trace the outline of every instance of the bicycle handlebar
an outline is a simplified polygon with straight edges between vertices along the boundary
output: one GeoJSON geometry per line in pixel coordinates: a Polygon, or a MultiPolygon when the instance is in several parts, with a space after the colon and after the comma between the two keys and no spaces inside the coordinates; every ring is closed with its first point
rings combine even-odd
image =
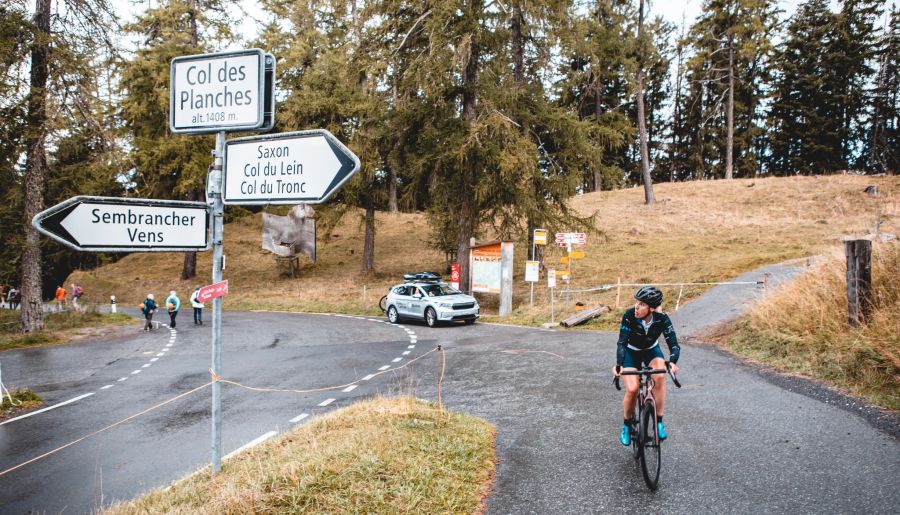
{"type": "Polygon", "coordinates": [[[681,388],[682,386],[675,375],[671,371],[670,362],[666,361],[666,369],[654,369],[642,368],[641,370],[633,371],[626,371],[620,372],[619,376],[614,376],[613,383],[617,390],[621,390],[619,379],[620,376],[628,375],[647,376],[658,374],[668,373],[677,388],[681,388]]]}

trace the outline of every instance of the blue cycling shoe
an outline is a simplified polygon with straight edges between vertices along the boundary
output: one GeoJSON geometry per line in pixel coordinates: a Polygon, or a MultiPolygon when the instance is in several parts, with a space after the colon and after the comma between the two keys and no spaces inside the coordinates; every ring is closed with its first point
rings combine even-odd
{"type": "Polygon", "coordinates": [[[660,441],[664,440],[667,438],[667,434],[665,431],[664,425],[662,421],[657,422],[657,433],[660,441]]]}
{"type": "Polygon", "coordinates": [[[631,433],[630,428],[628,424],[624,424],[620,436],[620,442],[625,446],[631,446],[631,433]]]}

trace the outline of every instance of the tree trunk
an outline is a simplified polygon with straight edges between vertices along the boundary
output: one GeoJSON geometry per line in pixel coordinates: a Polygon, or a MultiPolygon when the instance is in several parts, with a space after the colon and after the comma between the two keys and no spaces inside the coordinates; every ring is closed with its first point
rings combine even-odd
{"type": "Polygon", "coordinates": [[[45,144],[47,119],[46,104],[46,88],[49,77],[51,0],[36,0],[34,21],[36,32],[31,54],[30,87],[27,102],[27,110],[25,181],[24,229],[26,240],[21,262],[22,266],[21,288],[22,294],[20,328],[23,334],[43,330],[42,275],[42,267],[39,235],[31,223],[34,216],[43,209],[43,187],[46,168],[46,157],[45,144]]]}
{"type": "Polygon", "coordinates": [[[643,89],[644,85],[643,58],[642,53],[644,9],[644,0],[640,0],[639,5],[638,43],[639,47],[638,51],[637,68],[637,108],[638,124],[640,144],[640,157],[645,196],[645,203],[649,205],[655,202],[652,185],[652,179],[650,174],[644,101],[643,89]]]}
{"type": "Polygon", "coordinates": [[[728,41],[728,59],[729,63],[728,76],[728,96],[726,117],[727,129],[726,154],[726,160],[725,179],[733,179],[733,158],[734,136],[734,51],[733,36],[730,35],[728,41]]]}
{"type": "Polygon", "coordinates": [[[514,80],[518,86],[524,85],[524,48],[522,32],[522,25],[524,19],[520,2],[516,2],[513,8],[513,14],[511,24],[512,45],[514,69],[514,80]]]}
{"type": "Polygon", "coordinates": [[[677,46],[677,63],[675,93],[674,104],[674,111],[672,129],[670,153],[670,182],[676,182],[676,168],[677,144],[678,136],[681,132],[681,113],[680,115],[681,84],[683,73],[682,63],[683,49],[681,42],[684,39],[685,25],[684,15],[683,15],[680,35],[677,46]]]}
{"type": "MultiPolygon", "coordinates": [[[[475,185],[476,164],[471,160],[466,160],[462,164],[460,180],[460,205],[458,217],[457,252],[457,259],[460,265],[460,289],[465,292],[470,291],[469,266],[468,253],[471,239],[474,235],[476,212],[476,207],[473,200],[475,185]]],[[[473,33],[468,56],[463,74],[463,87],[462,118],[467,127],[471,128],[476,119],[478,64],[480,51],[477,38],[473,33]]],[[[469,15],[475,17],[483,10],[482,0],[476,0],[471,3],[469,15]]]]}
{"type": "Polygon", "coordinates": [[[373,271],[375,267],[375,204],[371,194],[365,194],[365,225],[364,242],[362,266],[362,270],[365,272],[373,271]]]}
{"type": "MultiPolygon", "coordinates": [[[[183,264],[183,269],[180,278],[183,280],[188,280],[196,277],[196,273],[197,253],[192,251],[188,252],[185,252],[183,264]]],[[[196,201],[198,197],[198,192],[191,190],[187,196],[187,200],[192,201],[196,201]]]]}
{"type": "Polygon", "coordinates": [[[397,175],[395,167],[388,163],[385,164],[388,172],[388,209],[390,213],[398,213],[398,206],[397,175]]]}
{"type": "MultiPolygon", "coordinates": [[[[603,113],[603,109],[600,91],[600,81],[595,78],[594,95],[594,106],[595,124],[600,125],[600,120],[603,113]]],[[[598,167],[594,169],[593,178],[592,191],[600,191],[603,185],[602,170],[598,167]]],[[[604,150],[601,147],[598,151],[601,159],[597,161],[602,163],[603,154],[604,150]]]]}

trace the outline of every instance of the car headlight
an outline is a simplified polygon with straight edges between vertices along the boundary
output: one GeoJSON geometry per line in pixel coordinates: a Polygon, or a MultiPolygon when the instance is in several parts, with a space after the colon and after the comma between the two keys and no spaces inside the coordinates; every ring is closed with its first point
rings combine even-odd
{"type": "Polygon", "coordinates": [[[449,309],[452,308],[452,303],[446,303],[440,302],[442,303],[438,303],[438,306],[445,309],[449,309]]]}

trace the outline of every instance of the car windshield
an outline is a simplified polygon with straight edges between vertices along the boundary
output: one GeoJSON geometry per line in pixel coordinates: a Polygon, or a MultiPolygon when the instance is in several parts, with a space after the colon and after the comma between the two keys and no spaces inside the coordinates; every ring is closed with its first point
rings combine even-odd
{"type": "Polygon", "coordinates": [[[430,297],[454,295],[462,293],[452,288],[446,284],[433,284],[429,285],[425,285],[421,286],[426,295],[430,297]]]}

